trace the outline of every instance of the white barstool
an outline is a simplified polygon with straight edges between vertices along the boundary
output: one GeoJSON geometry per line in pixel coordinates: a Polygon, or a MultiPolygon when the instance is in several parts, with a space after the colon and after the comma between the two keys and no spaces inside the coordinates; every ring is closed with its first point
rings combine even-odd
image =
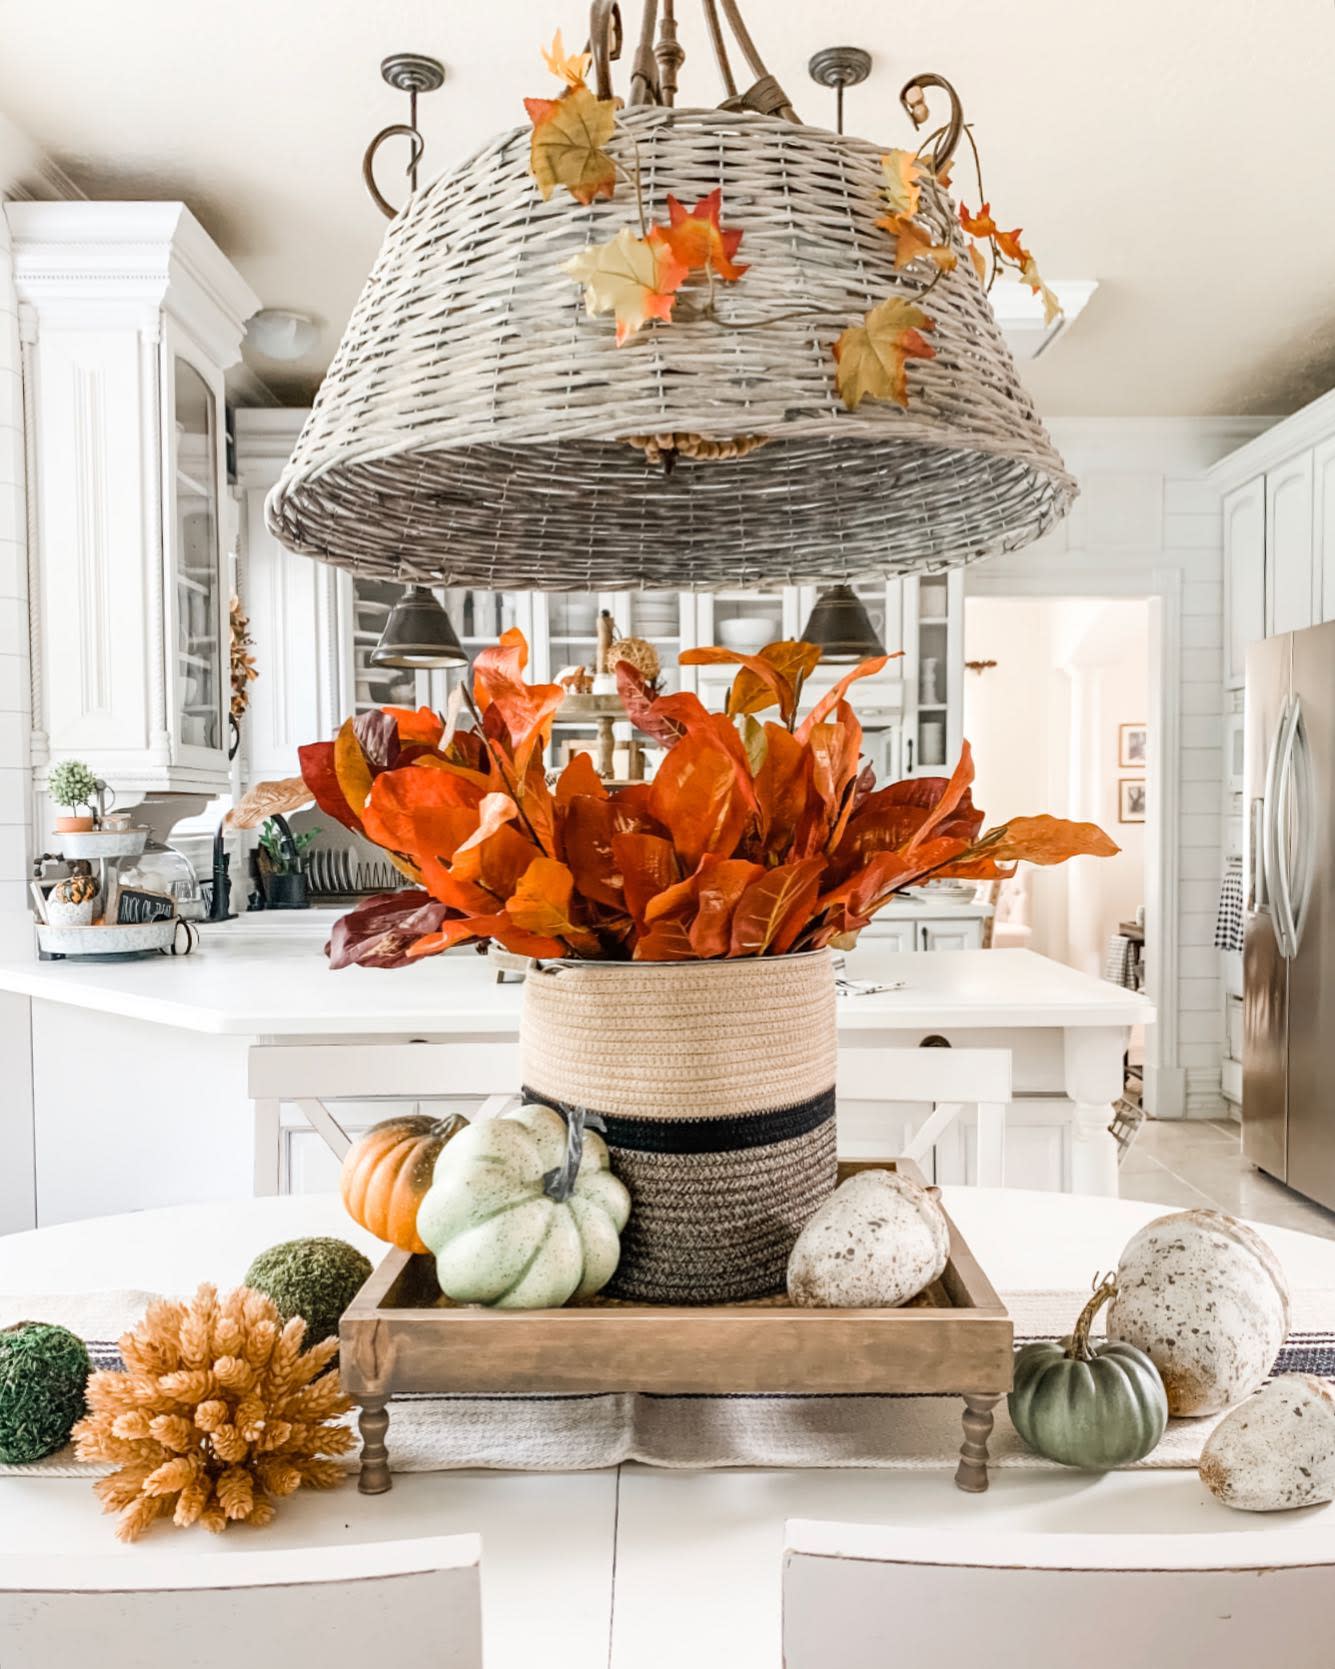
{"type": "Polygon", "coordinates": [[[925,1121],[904,1142],[889,1142],[893,1152],[878,1153],[875,1157],[905,1157],[915,1160],[932,1176],[931,1150],[969,1104],[976,1108],[976,1184],[1000,1188],[1005,1182],[1006,1112],[1012,1093],[1012,1062],[1010,1050],[926,1047],[908,1049],[841,1047],[838,1057],[837,1094],[840,1102],[927,1102],[933,1107],[925,1121]]]}

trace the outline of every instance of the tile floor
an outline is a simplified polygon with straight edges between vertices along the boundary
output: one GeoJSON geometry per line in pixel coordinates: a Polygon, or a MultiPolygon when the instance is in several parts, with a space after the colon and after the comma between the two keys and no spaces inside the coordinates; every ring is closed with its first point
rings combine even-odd
{"type": "Polygon", "coordinates": [[[1179,1208],[1207,1206],[1280,1227],[1291,1228],[1335,1239],[1335,1215],[1253,1169],[1240,1155],[1239,1126],[1228,1121],[1189,1120],[1146,1122],[1120,1169],[1120,1195],[1179,1208]]]}

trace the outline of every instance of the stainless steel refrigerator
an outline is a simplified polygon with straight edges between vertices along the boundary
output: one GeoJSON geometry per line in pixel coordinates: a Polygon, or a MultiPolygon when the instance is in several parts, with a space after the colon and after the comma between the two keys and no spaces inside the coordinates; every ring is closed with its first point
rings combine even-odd
{"type": "Polygon", "coordinates": [[[1313,1200],[1335,1210],[1335,622],[1256,643],[1246,654],[1245,765],[1243,1152],[1255,1165],[1313,1200]]]}

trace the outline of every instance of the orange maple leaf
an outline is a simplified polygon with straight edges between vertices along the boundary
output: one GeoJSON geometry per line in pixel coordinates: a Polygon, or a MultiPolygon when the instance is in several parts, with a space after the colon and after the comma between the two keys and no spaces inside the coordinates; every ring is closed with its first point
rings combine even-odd
{"type": "Polygon", "coordinates": [[[612,100],[598,100],[582,82],[570,87],[556,99],[525,99],[525,108],[534,124],[530,152],[530,169],[545,201],[557,185],[564,185],[576,200],[587,206],[601,195],[612,198],[616,177],[616,164],[602,148],[613,133],[616,109],[612,100]]]}
{"type": "Polygon", "coordinates": [[[623,228],[611,241],[590,245],[561,268],[584,285],[586,309],[591,316],[613,311],[617,320],[616,343],[620,347],[650,319],[670,320],[675,294],[686,275],[686,269],[675,256],[658,228],[651,228],[649,238],[638,238],[629,228],[623,228]]]}
{"type": "Polygon", "coordinates": [[[729,282],[738,280],[749,268],[746,264],[735,264],[733,260],[743,235],[742,230],[721,228],[721,190],[716,188],[688,211],[671,193],[667,198],[670,220],[669,227],[653,229],[687,271],[710,270],[729,282]]]}
{"type": "Polygon", "coordinates": [[[836,385],[847,408],[854,411],[865,397],[887,399],[905,408],[908,403],[906,361],[910,358],[935,358],[935,351],[919,332],[936,328],[920,307],[895,296],[882,302],[866,314],[862,324],[847,328],[835,343],[836,385]]]}
{"type": "Polygon", "coordinates": [[[982,238],[992,238],[998,236],[998,229],[992,216],[989,203],[983,202],[976,216],[972,214],[962,202],[959,207],[960,222],[964,230],[972,236],[982,238]]]}

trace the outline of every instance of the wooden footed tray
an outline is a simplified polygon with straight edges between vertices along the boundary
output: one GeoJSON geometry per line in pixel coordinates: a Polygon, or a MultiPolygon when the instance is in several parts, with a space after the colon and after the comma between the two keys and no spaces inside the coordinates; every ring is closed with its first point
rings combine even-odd
{"type": "MultiPolygon", "coordinates": [[[[1012,1324],[1004,1306],[950,1218],[950,1258],[942,1277],[908,1307],[884,1309],[816,1309],[791,1307],[783,1296],[730,1306],[665,1307],[599,1299],[562,1309],[507,1311],[443,1303],[430,1257],[392,1249],[346,1309],[340,1322],[340,1374],[345,1391],[360,1405],[361,1492],[382,1493],[391,1487],[387,1443],[389,1398],[397,1394],[593,1393],[623,1391],[665,1394],[957,1394],[964,1398],[964,1438],[955,1483],[970,1493],[985,1491],[993,1406],[1012,1387],[1012,1324]]],[[[923,1181],[912,1161],[841,1161],[839,1180],[866,1168],[891,1168],[923,1181]]]]}

